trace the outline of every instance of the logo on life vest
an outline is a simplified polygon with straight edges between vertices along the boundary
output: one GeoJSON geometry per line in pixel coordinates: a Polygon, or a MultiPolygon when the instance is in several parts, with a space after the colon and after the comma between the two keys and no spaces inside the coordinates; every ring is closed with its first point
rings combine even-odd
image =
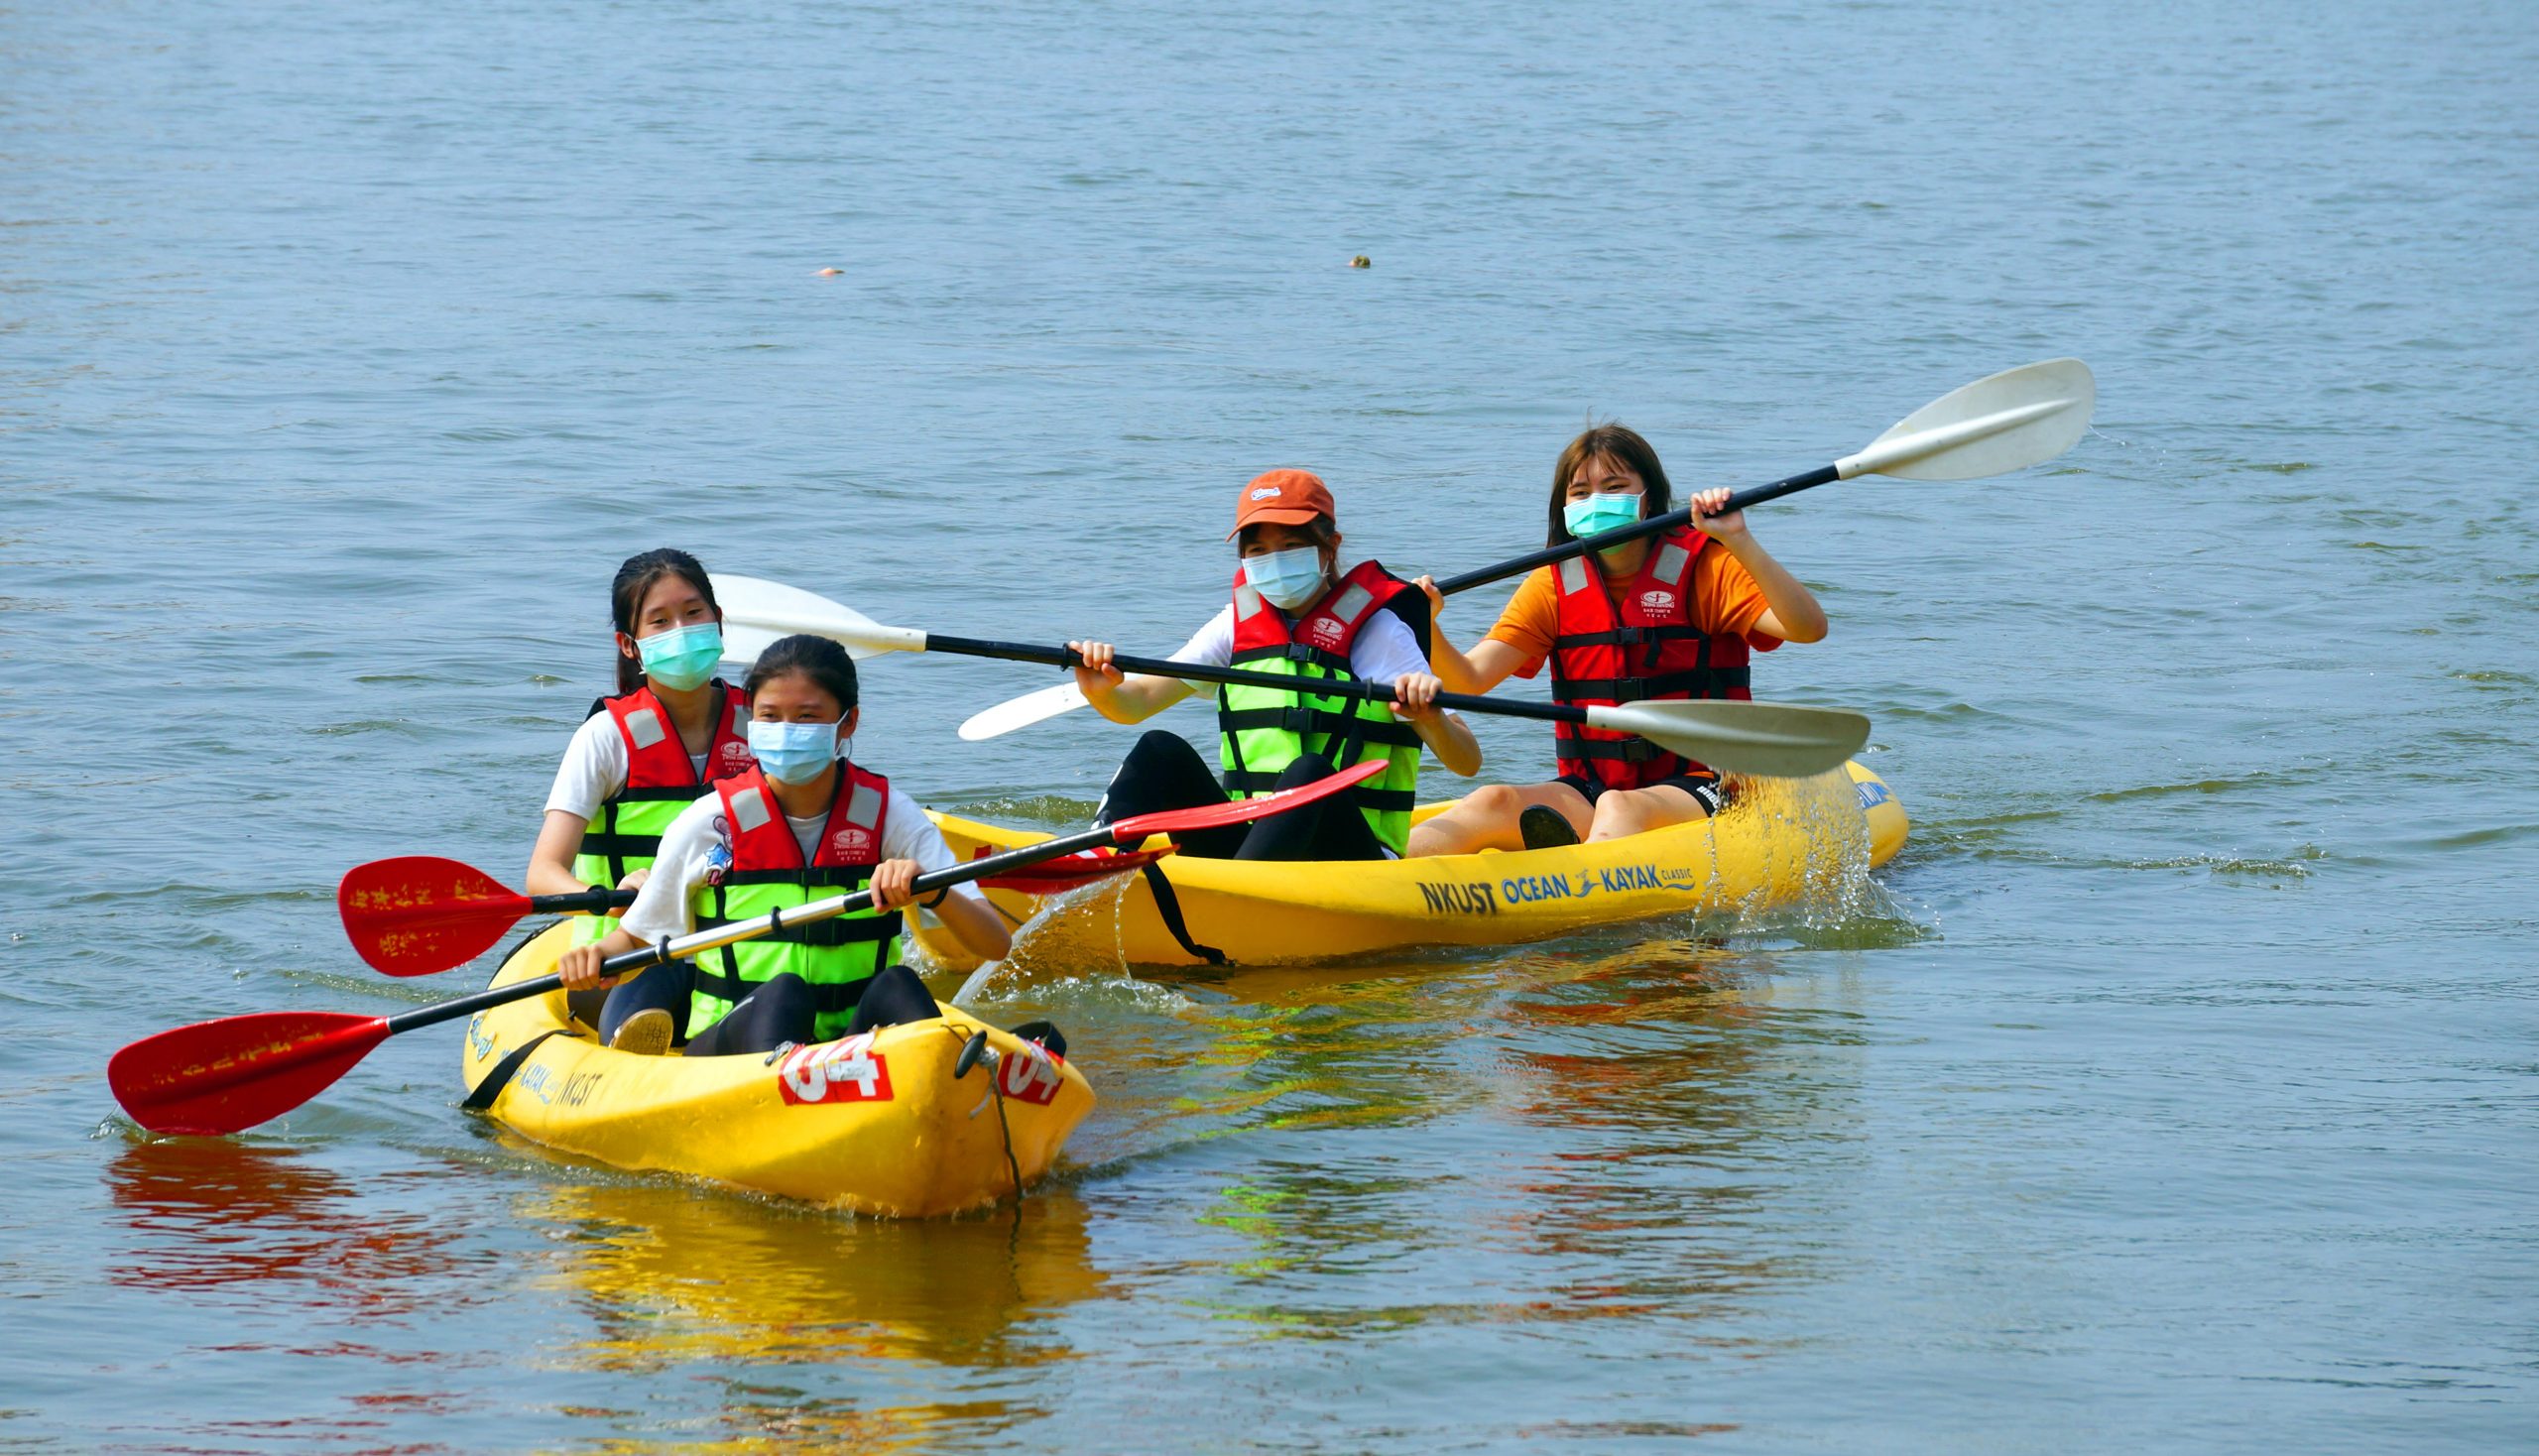
{"type": "Polygon", "coordinates": [[[838,831],[830,837],[834,852],[842,857],[863,858],[868,853],[872,837],[870,831],[861,827],[849,826],[838,831]]]}
{"type": "Polygon", "coordinates": [[[754,756],[746,743],[726,741],[719,750],[722,769],[711,777],[720,778],[736,777],[748,771],[755,763],[754,756]]]}
{"type": "Polygon", "coordinates": [[[1306,622],[1303,627],[1303,636],[1310,645],[1336,651],[1344,637],[1345,629],[1342,623],[1329,615],[1317,615],[1306,622]]]}
{"type": "Polygon", "coordinates": [[[1652,590],[1641,593],[1640,604],[1643,611],[1651,614],[1667,612],[1673,608],[1676,599],[1673,592],[1662,590],[1652,590]]]}
{"type": "Polygon", "coordinates": [[[1009,1099],[1043,1106],[1053,1102],[1063,1080],[1048,1052],[1037,1044],[1026,1042],[1022,1053],[1009,1053],[1002,1058],[998,1074],[1000,1091],[1009,1099]]]}
{"type": "Polygon", "coordinates": [[[1274,485],[1256,488],[1250,492],[1250,499],[1256,501],[1278,498],[1282,497],[1282,488],[1274,485]]]}
{"type": "Polygon", "coordinates": [[[787,1053],[778,1065],[781,1096],[786,1105],[831,1104],[893,1100],[893,1092],[885,1057],[872,1049],[874,1033],[868,1032],[833,1042],[801,1046],[787,1053]]]}

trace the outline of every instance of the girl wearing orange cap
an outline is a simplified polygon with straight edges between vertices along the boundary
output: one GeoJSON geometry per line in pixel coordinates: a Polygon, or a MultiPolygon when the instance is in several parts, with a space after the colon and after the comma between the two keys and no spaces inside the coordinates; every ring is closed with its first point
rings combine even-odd
{"type": "MultiPolygon", "coordinates": [[[[1429,672],[1422,643],[1430,611],[1412,587],[1371,560],[1339,572],[1336,509],[1323,481],[1302,469],[1266,472],[1243,487],[1233,533],[1240,559],[1229,604],[1171,658],[1199,667],[1229,666],[1298,678],[1294,689],[1225,685],[1216,687],[1223,788],[1184,739],[1162,730],[1146,733],[1113,777],[1096,822],[1255,795],[1318,779],[1373,757],[1388,761],[1386,772],[1335,798],[1256,823],[1185,839],[1184,853],[1261,860],[1353,860],[1404,854],[1422,744],[1458,776],[1478,772],[1480,748],[1460,717],[1432,705],[1440,680],[1429,672]],[[1315,694],[1309,683],[1334,679],[1390,682],[1398,700],[1391,704],[1315,694]]],[[[1138,723],[1195,691],[1194,684],[1173,677],[1121,673],[1109,643],[1071,642],[1086,661],[1075,676],[1089,703],[1113,722],[1138,723]]]]}
{"type": "MultiPolygon", "coordinates": [[[[1753,539],[1740,512],[1710,517],[1730,493],[1720,488],[1693,497],[1698,524],[1536,570],[1524,580],[1488,636],[1464,653],[1436,635],[1433,666],[1450,691],[1485,693],[1512,674],[1531,677],[1549,661],[1555,699],[1580,705],[1693,698],[1749,698],[1749,654],[1823,639],[1828,621],[1813,594],[1753,539]]],[[[1420,826],[1410,839],[1410,854],[1453,854],[1615,838],[1712,814],[1723,802],[1718,774],[1632,736],[1562,723],[1554,728],[1558,778],[1529,788],[1486,787],[1420,826]]],[[[1655,452],[1640,435],[1617,424],[1585,430],[1558,457],[1549,502],[1549,545],[1555,546],[1668,512],[1671,489],[1655,452]]],[[[1444,601],[1428,577],[1421,579],[1434,610],[1444,601]]]]}

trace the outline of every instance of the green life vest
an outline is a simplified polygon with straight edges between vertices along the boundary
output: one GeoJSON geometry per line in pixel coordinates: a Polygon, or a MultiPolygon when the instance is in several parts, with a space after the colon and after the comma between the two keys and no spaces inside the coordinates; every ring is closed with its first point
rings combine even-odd
{"type": "MultiPolygon", "coordinates": [[[[714,868],[691,895],[691,913],[699,930],[754,918],[863,889],[881,860],[888,801],[887,780],[842,762],[816,849],[809,864],[761,770],[715,784],[727,829],[730,863],[714,868]]],[[[815,1001],[818,1038],[826,1041],[846,1034],[870,977],[897,960],[903,913],[868,910],[792,926],[696,956],[696,979],[687,1024],[691,1034],[708,1028],[773,977],[789,971],[810,985],[815,1001]]]]}
{"type": "MultiPolygon", "coordinates": [[[[747,744],[748,704],[741,690],[717,681],[710,685],[722,691],[725,710],[718,716],[706,759],[706,772],[700,779],[668,712],[646,683],[627,695],[595,701],[590,716],[608,713],[625,747],[629,769],[626,786],[601,804],[586,826],[571,872],[586,884],[613,889],[634,870],[649,868],[657,858],[662,835],[686,805],[704,794],[712,781],[748,771],[756,764],[747,744]]],[[[619,924],[615,916],[585,915],[575,920],[574,945],[596,943],[619,924]]]]}
{"type": "Polygon", "coordinates": [[[1228,793],[1243,799],[1271,791],[1281,772],[1305,753],[1323,754],[1340,770],[1377,756],[1388,761],[1387,771],[1347,792],[1379,840],[1398,855],[1406,849],[1422,745],[1413,727],[1393,715],[1388,702],[1315,694],[1304,684],[1323,680],[1354,681],[1349,653],[1360,631],[1409,586],[1371,560],[1354,567],[1321,601],[1293,620],[1254,591],[1238,568],[1234,589],[1234,643],[1231,666],[1300,679],[1297,689],[1223,684],[1218,691],[1221,760],[1228,793]]]}

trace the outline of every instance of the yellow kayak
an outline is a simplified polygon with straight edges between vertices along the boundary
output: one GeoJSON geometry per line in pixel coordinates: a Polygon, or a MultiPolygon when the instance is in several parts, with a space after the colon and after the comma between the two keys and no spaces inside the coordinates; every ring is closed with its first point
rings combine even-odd
{"type": "MultiPolygon", "coordinates": [[[[1830,881],[1884,863],[1899,850],[1908,833],[1908,818],[1881,778],[1856,763],[1808,781],[1745,781],[1721,815],[1625,838],[1549,849],[1372,862],[1260,862],[1169,856],[1153,867],[1168,884],[1191,944],[1218,950],[1229,963],[1268,964],[1322,960],[1417,946],[1510,944],[1553,937],[1605,925],[1691,912],[1757,910],[1801,902],[1830,881]]],[[[1131,875],[1119,881],[1116,927],[1106,908],[1073,930],[1097,942],[1081,948],[1142,966],[1185,966],[1209,963],[1169,929],[1149,879],[1131,875]]],[[[966,858],[1039,841],[1045,834],[933,813],[955,856],[966,858]]],[[[919,916],[917,936],[931,958],[948,970],[968,970],[977,964],[941,927],[919,916]]],[[[1042,908],[1035,897],[994,889],[987,893],[1019,924],[1042,908]]],[[[1445,810],[1441,803],[1421,806],[1417,819],[1445,810]]]]}
{"type": "MultiPolygon", "coordinates": [[[[793,1049],[780,1056],[647,1056],[611,1050],[569,1016],[561,990],[479,1013],[468,1025],[462,1072],[471,1105],[533,1142],[630,1169],[662,1169],[872,1215],[920,1217],[962,1212],[1020,1192],[1041,1176],[1096,1099],[1078,1068],[947,1005],[941,1019],[793,1049]],[[956,1080],[953,1066],[968,1038],[983,1030],[998,1058],[956,1080]]],[[[548,975],[569,940],[569,922],[558,922],[523,944],[505,960],[492,985],[548,975]]]]}

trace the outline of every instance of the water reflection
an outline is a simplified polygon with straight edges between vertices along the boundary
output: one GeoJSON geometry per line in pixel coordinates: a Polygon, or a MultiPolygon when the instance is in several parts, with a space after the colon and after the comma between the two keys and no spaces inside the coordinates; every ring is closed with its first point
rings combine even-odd
{"type": "Polygon", "coordinates": [[[1438,1323],[1542,1326],[1577,1320],[1657,1318],[1699,1326],[1682,1337],[1735,1341],[1724,1327],[1762,1287],[1804,1274],[1806,1220],[1785,1207],[1798,1167],[1840,1163],[1856,1123],[1858,1023],[1846,1012],[1778,1003],[1765,965],[1699,941],[1659,939],[1596,957],[1534,952],[1482,965],[1237,972],[1216,979],[1218,992],[1271,1003],[1210,1007],[1194,1019],[1212,1034],[1198,1061],[1240,1060],[1252,1086],[1294,1094],[1313,1116],[1256,1116],[1251,1125],[1290,1131],[1387,1124],[1402,1136],[1269,1146],[1216,1194],[1204,1221],[1243,1241],[1226,1267],[1256,1293],[1221,1310],[1278,1332],[1325,1333],[1365,1326],[1438,1323]],[[1412,1288],[1452,1295],[1400,1304],[1390,1297],[1412,1288]]]}
{"type": "MultiPolygon", "coordinates": [[[[1034,1195],[1017,1218],[910,1221],[864,1220],[683,1184],[645,1181],[557,1186],[521,1198],[516,1211],[555,1245],[535,1284],[582,1310],[589,1332],[543,1354],[568,1370],[622,1377],[675,1376],[676,1402],[692,1401],[702,1384],[718,1397],[686,1419],[655,1409],[643,1426],[679,1425],[678,1449],[704,1438],[714,1450],[778,1449],[792,1441],[885,1450],[917,1445],[950,1426],[999,1430],[1040,1412],[1001,1401],[906,1402],[873,1399],[875,1390],[897,1391],[886,1363],[996,1369],[1028,1368],[1073,1358],[1054,1335],[1053,1311],[1104,1292],[1105,1276],[1092,1265],[1084,1205],[1063,1188],[1034,1195]]],[[[634,1412],[594,1407],[569,1411],[616,1423],[634,1412]]],[[[631,1436],[602,1450],[653,1449],[631,1436]]]]}
{"type": "Polygon", "coordinates": [[[160,1290],[215,1291],[227,1297],[298,1308],[322,1296],[330,1312],[353,1318],[397,1318],[441,1305],[460,1266],[446,1233],[422,1215],[403,1211],[297,1151],[203,1138],[131,1143],[106,1169],[108,1191],[126,1237],[108,1274],[118,1284],[160,1290]]]}
{"type": "Polygon", "coordinates": [[[1535,1248],[1609,1272],[1580,1295],[1708,1316],[1728,1314],[1763,1285],[1797,1274],[1799,1253],[1814,1242],[1785,1205],[1799,1163],[1819,1182],[1843,1163],[1856,1135],[1858,1022],[1846,1012],[1781,1005],[1765,970],[1737,955],[1693,942],[1675,941],[1574,963],[1509,1002],[1504,1110],[1540,1130],[1554,1152],[1517,1163],[1509,1173],[1535,1248]]]}

